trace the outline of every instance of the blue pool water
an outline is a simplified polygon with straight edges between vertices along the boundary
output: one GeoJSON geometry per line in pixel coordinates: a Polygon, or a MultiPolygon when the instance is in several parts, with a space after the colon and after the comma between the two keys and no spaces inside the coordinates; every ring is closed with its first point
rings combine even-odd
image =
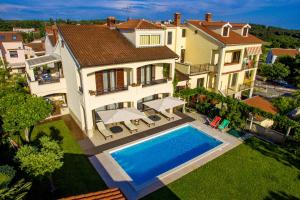
{"type": "Polygon", "coordinates": [[[144,183],[152,180],[159,175],[172,169],[200,155],[223,143],[193,127],[188,125],[159,136],[116,151],[111,153],[112,156],[131,178],[135,186],[141,185],[144,183]]]}

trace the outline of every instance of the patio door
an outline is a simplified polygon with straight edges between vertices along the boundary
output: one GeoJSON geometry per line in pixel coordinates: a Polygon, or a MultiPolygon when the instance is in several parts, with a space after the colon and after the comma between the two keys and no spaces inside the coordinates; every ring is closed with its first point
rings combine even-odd
{"type": "Polygon", "coordinates": [[[148,66],[144,66],[140,68],[140,73],[138,71],[138,76],[140,75],[140,79],[137,80],[140,80],[141,84],[151,84],[151,83],[155,78],[155,66],[151,65],[146,65],[148,66]]]}

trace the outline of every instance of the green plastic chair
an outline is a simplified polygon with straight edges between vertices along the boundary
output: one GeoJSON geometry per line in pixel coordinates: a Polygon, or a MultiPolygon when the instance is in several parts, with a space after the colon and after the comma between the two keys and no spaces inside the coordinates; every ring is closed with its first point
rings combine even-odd
{"type": "Polygon", "coordinates": [[[217,127],[222,131],[226,128],[227,128],[230,123],[230,121],[226,119],[224,119],[220,125],[217,127]]]}

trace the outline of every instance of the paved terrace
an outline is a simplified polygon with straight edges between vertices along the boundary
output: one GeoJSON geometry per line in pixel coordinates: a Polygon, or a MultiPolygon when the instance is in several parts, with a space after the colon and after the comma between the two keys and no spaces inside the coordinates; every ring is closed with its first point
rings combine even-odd
{"type": "Polygon", "coordinates": [[[96,155],[97,154],[101,153],[106,150],[120,146],[146,137],[172,128],[186,123],[194,121],[195,120],[191,117],[180,112],[173,112],[176,116],[175,120],[167,121],[165,118],[161,117],[161,122],[157,123],[157,125],[155,126],[148,127],[144,124],[141,121],[139,126],[138,124],[138,129],[142,131],[136,133],[130,134],[125,127],[121,125],[125,133],[121,134],[121,138],[117,138],[113,140],[108,139],[104,140],[102,135],[98,132],[95,132],[93,137],[91,139],[87,138],[83,140],[78,141],[81,147],[85,152],[88,156],[96,155]]]}

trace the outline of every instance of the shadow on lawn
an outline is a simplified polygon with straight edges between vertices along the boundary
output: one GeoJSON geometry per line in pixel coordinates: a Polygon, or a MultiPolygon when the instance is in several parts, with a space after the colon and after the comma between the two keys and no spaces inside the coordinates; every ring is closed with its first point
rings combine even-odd
{"type": "Polygon", "coordinates": [[[60,144],[62,143],[63,137],[61,135],[60,130],[53,126],[52,126],[48,129],[50,130],[50,134],[45,133],[44,131],[40,131],[37,135],[36,138],[31,142],[38,142],[38,141],[41,137],[46,135],[49,136],[50,136],[50,138],[56,141],[60,144]]]}
{"type": "Polygon", "coordinates": [[[270,191],[268,196],[263,199],[266,200],[300,200],[298,197],[288,194],[282,191],[277,192],[271,191],[270,191]]]}
{"type": "Polygon", "coordinates": [[[252,138],[245,141],[245,144],[253,149],[258,151],[264,155],[270,157],[277,160],[279,162],[284,163],[282,164],[292,167],[296,167],[294,168],[300,169],[300,158],[290,153],[282,148],[280,148],[280,146],[265,142],[256,138],[252,138]]]}

